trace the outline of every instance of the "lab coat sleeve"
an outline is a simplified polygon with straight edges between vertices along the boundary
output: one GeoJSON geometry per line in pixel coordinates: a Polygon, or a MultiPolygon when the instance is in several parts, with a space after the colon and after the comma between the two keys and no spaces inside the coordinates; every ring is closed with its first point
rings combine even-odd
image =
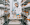
{"type": "Polygon", "coordinates": [[[14,11],[15,7],[12,9],[14,15],[14,11]]]}
{"type": "Polygon", "coordinates": [[[11,10],[14,11],[14,10],[15,9],[11,10]]]}

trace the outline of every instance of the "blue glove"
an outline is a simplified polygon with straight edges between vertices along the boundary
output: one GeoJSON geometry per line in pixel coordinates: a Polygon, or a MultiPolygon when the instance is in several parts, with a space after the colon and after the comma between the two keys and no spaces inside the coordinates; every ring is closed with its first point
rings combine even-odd
{"type": "Polygon", "coordinates": [[[16,14],[16,18],[17,16],[18,15],[20,14],[16,14]]]}

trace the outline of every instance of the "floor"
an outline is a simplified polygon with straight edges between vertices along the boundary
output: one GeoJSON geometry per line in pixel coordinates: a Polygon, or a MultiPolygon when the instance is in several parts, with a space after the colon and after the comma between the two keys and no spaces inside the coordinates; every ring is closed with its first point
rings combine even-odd
{"type": "Polygon", "coordinates": [[[23,25],[21,24],[8,24],[11,25],[23,25]]]}

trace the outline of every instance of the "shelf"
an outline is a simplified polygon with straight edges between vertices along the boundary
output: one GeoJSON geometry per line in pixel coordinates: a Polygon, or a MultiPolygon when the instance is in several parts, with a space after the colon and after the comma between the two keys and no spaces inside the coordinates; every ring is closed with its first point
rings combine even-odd
{"type": "Polygon", "coordinates": [[[23,13],[25,12],[20,13],[24,15],[22,16],[24,16],[28,17],[23,13]]]}
{"type": "Polygon", "coordinates": [[[0,4],[4,4],[4,2],[0,2],[0,4]]]}
{"type": "Polygon", "coordinates": [[[27,6],[23,6],[22,8],[26,8],[30,7],[30,5],[25,5],[27,6]]]}
{"type": "Polygon", "coordinates": [[[9,3],[4,3],[7,4],[11,4],[9,3]]]}
{"type": "Polygon", "coordinates": [[[26,1],[21,4],[22,5],[26,5],[29,1],[30,3],[30,0],[26,0],[26,1]]]}
{"type": "Polygon", "coordinates": [[[26,2],[30,2],[30,0],[26,0],[26,2]]]}
{"type": "Polygon", "coordinates": [[[22,5],[26,0],[25,1],[20,4],[22,5]]]}
{"type": "Polygon", "coordinates": [[[0,5],[0,7],[5,8],[5,6],[4,5],[0,5]]]}
{"type": "Polygon", "coordinates": [[[8,10],[10,10],[10,7],[6,7],[6,6],[4,7],[8,10]]]}
{"type": "Polygon", "coordinates": [[[10,10],[10,8],[8,8],[0,7],[0,9],[6,10],[10,10]]]}
{"type": "Polygon", "coordinates": [[[30,7],[25,7],[22,9],[30,10],[30,7]]]}
{"type": "Polygon", "coordinates": [[[3,5],[10,5],[8,4],[4,3],[6,4],[3,5]]]}
{"type": "Polygon", "coordinates": [[[24,3],[20,4],[22,5],[27,5],[28,2],[24,3]]]}
{"type": "Polygon", "coordinates": [[[10,6],[6,6],[4,7],[10,8],[10,6]]]}
{"type": "Polygon", "coordinates": [[[7,7],[5,8],[11,8],[9,7],[8,7],[0,5],[0,9],[1,7],[3,8],[7,7]]]}
{"type": "MultiPolygon", "coordinates": [[[[9,16],[9,19],[18,19],[16,18],[10,18],[9,16]]],[[[20,19],[24,19],[22,18],[17,18],[20,19]]]]}
{"type": "Polygon", "coordinates": [[[6,1],[5,1],[5,3],[11,3],[6,1]]]}
{"type": "Polygon", "coordinates": [[[24,9],[29,10],[30,10],[30,7],[28,7],[24,9]]]}

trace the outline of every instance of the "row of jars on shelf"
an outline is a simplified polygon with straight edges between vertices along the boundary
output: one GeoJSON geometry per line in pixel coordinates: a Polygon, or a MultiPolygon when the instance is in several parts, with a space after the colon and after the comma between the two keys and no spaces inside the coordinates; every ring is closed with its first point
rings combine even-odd
{"type": "Polygon", "coordinates": [[[22,3],[27,0],[22,0],[21,3],[22,3]]]}
{"type": "Polygon", "coordinates": [[[27,17],[29,14],[29,12],[27,11],[21,11],[24,12],[24,13],[27,17]]]}
{"type": "MultiPolygon", "coordinates": [[[[30,2],[29,2],[28,1],[27,6],[29,4],[30,4],[30,2]]],[[[26,6],[26,5],[22,5],[21,7],[26,6]]]]}

